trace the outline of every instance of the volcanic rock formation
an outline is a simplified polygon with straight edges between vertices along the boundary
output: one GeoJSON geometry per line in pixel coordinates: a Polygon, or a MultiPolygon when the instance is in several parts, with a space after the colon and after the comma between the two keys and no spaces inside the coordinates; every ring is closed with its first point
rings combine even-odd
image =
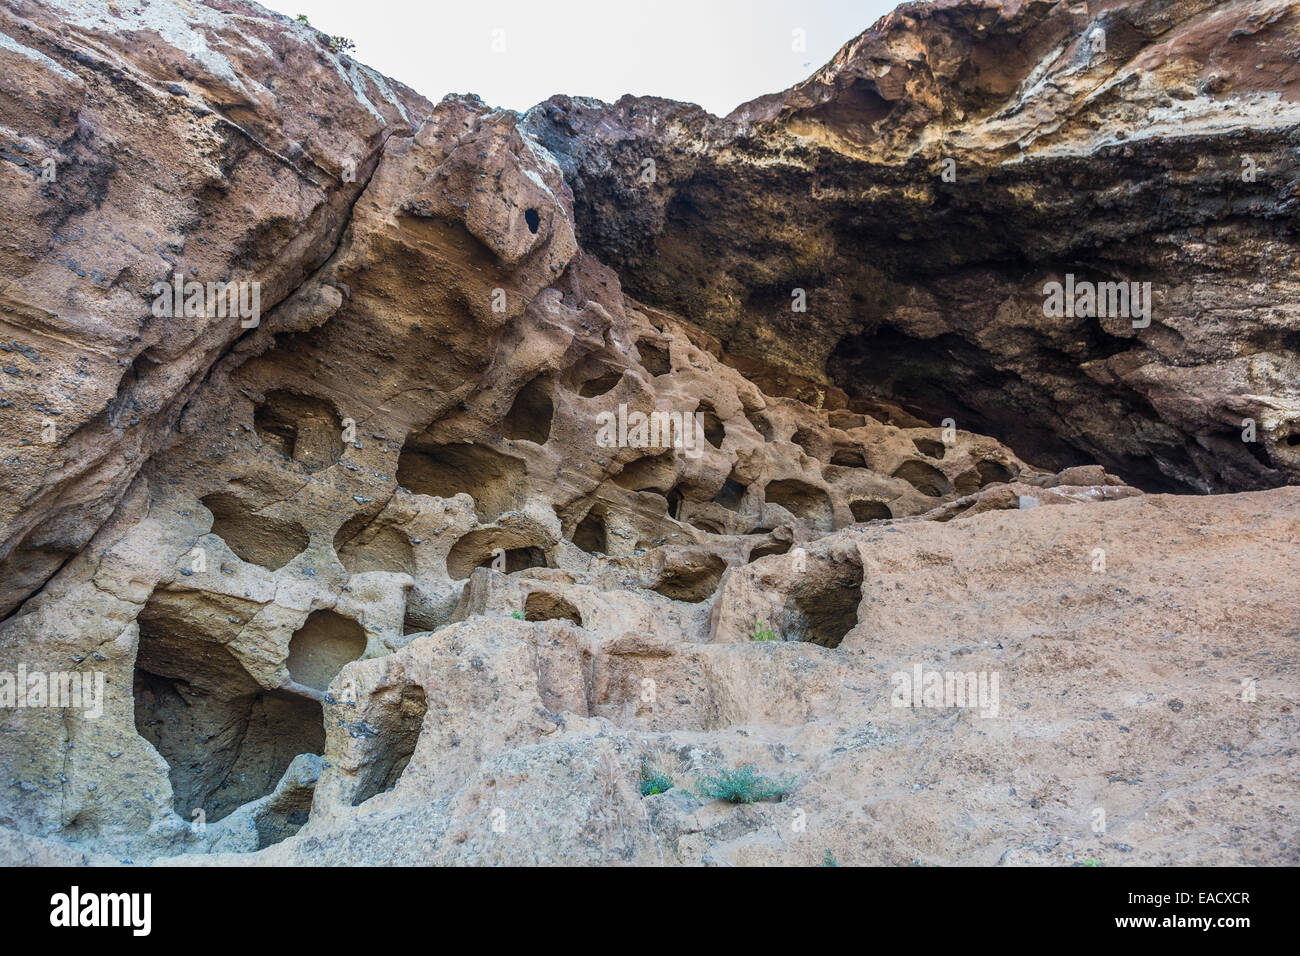
{"type": "Polygon", "coordinates": [[[244,2],[120,5],[48,0],[0,8],[3,338],[0,675],[103,677],[102,709],[0,698],[0,856],[23,862],[528,863],[1295,862],[1293,731],[1300,613],[1300,492],[1287,488],[1218,497],[1146,495],[1139,486],[1239,490],[1284,483],[1299,473],[1291,260],[1287,137],[1296,13],[1285,3],[1092,4],[955,2],[903,6],[803,85],[718,119],[678,103],[551,100],[522,117],[461,95],[433,103],[349,59],[314,30],[244,2]],[[1066,270],[1152,280],[1157,305],[1150,328],[1042,318],[1042,277],[1066,270]],[[257,287],[260,313],[154,308],[178,280],[257,287]],[[740,805],[712,799],[701,778],[748,765],[779,783],[781,799],[740,805]],[[971,675],[980,708],[910,696],[915,671],[971,675]],[[635,439],[637,415],[701,423],[658,444],[635,439]],[[1094,25],[1106,29],[1106,56],[1095,63],[1079,45],[1094,25]],[[949,150],[959,174],[949,187],[929,167],[949,150]],[[1261,176],[1242,184],[1235,157],[1249,148],[1261,176]],[[1255,417],[1259,447],[1222,435],[1255,417]],[[1245,73],[1242,45],[1282,72],[1245,73]],[[806,291],[808,312],[790,312],[791,288],[806,291]]]}
{"type": "MultiPolygon", "coordinates": [[[[559,96],[530,110],[524,126],[557,156],[576,194],[575,213],[583,246],[614,268],[633,295],[699,324],[719,339],[727,361],[752,374],[757,363],[798,377],[775,394],[822,395],[830,408],[883,397],[930,421],[951,417],[963,427],[998,437],[1026,457],[1053,469],[1097,461],[1147,490],[1217,491],[1272,487],[1300,478],[1300,318],[1296,315],[1297,89],[1296,5],[1285,0],[1072,3],[941,0],[903,4],[801,85],[715,118],[696,107],[652,98],[625,97],[613,105],[559,96]],[[1044,317],[1043,286],[1068,274],[1089,282],[1150,282],[1154,301],[1146,328],[1117,315],[1044,317]],[[1247,417],[1258,423],[1257,442],[1239,440],[1247,417]],[[793,290],[803,290],[807,312],[792,311],[793,290]]],[[[755,381],[771,390],[781,376],[759,375],[755,381]]]]}

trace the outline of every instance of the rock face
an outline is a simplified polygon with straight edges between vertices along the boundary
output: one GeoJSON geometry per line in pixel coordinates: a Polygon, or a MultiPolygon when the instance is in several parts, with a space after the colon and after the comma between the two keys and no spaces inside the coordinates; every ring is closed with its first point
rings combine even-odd
{"type": "Polygon", "coordinates": [[[837,389],[829,404],[884,397],[933,422],[945,418],[1005,441],[1027,458],[1053,468],[1098,461],[1146,490],[1219,491],[1277,486],[1300,477],[1300,319],[1296,314],[1296,243],[1297,4],[1285,2],[942,2],[904,4],[850,44],[806,82],[717,119],[693,106],[628,96],[613,105],[559,96],[531,110],[525,126],[557,156],[575,192],[579,236],[587,249],[615,268],[632,294],[703,325],[739,368],[756,361],[837,389]],[[1150,323],[1140,329],[1118,306],[1045,317],[1043,287],[1069,275],[1081,283],[1150,282],[1150,323]],[[1243,419],[1255,421],[1257,442],[1242,442],[1243,419]],[[800,289],[807,311],[792,310],[800,289]]]}
{"type": "MultiPolygon", "coordinates": [[[[1044,190],[1102,166],[1082,127],[1145,102],[1116,71],[1111,95],[1053,60],[1000,121],[991,114],[1079,20],[1058,4],[908,4],[801,87],[718,120],[677,103],[552,101],[522,117],[455,95],[435,105],[345,57],[313,30],[243,2],[122,8],[64,0],[13,5],[0,15],[5,233],[2,550],[0,852],[7,861],[119,863],[840,863],[1297,862],[1288,807],[1300,589],[1300,490],[1209,498],[1145,495],[1138,479],[1219,489],[1284,482],[1295,380],[1285,290],[1244,271],[1261,263],[1286,280],[1280,185],[1243,187],[1184,169],[1192,216],[1218,216],[1222,242],[1166,249],[1137,218],[1163,201],[1151,157],[1197,155],[1157,126],[1139,159],[1117,164],[1090,259],[1079,235],[1053,232],[1080,195],[1044,190]],[[1145,276],[1189,275],[1186,299],[1232,326],[1182,340],[1166,315],[1138,334],[1033,318],[1027,305],[973,312],[978,295],[1004,295],[1028,250],[1092,269],[1102,249],[1145,276]],[[904,186],[941,128],[962,145],[957,168],[984,179],[958,198],[904,186]],[[1195,430],[1192,403],[1211,420],[1227,395],[1257,417],[1263,461],[1195,430]],[[258,295],[259,309],[157,309],[175,275],[258,295]],[[806,312],[780,317],[774,299],[798,262],[817,263],[806,312]],[[741,770],[738,796],[764,796],[742,778],[747,765],[772,782],[762,803],[718,801],[710,775],[741,770]],[[961,404],[926,403],[903,386],[923,359],[961,404]],[[889,231],[914,222],[915,269],[904,271],[889,231]],[[872,328],[850,307],[858,293],[893,310],[872,328]],[[1034,147],[1020,183],[1006,151],[1018,136],[1034,147]],[[73,678],[101,695],[66,701],[73,678]]],[[[1234,123],[1280,154],[1286,85],[1244,75],[1193,95],[1210,140],[1227,150],[1229,124],[1201,101],[1256,82],[1259,103],[1228,102],[1234,123]]],[[[1192,32],[1211,61],[1231,28],[1193,5],[1127,4],[1105,13],[1109,50],[1149,48],[1114,23],[1192,32]]],[[[1258,2],[1241,16],[1268,40],[1288,11],[1258,2]]]]}

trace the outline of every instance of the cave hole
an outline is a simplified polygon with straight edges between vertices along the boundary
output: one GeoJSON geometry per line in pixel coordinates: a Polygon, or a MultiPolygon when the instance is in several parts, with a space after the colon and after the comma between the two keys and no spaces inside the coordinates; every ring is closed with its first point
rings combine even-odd
{"type": "Polygon", "coordinates": [[[579,522],[573,534],[572,542],[583,551],[593,554],[606,554],[606,528],[604,516],[593,509],[579,522]]]}
{"type": "Polygon", "coordinates": [[[654,491],[662,494],[670,490],[676,478],[678,466],[677,460],[672,452],[668,451],[657,455],[640,458],[625,465],[618,475],[613,478],[614,483],[622,488],[633,491],[654,491]]]}
{"type": "Polygon", "coordinates": [[[941,497],[951,492],[952,487],[947,477],[935,467],[918,460],[910,460],[900,465],[892,475],[907,482],[924,495],[931,497],[941,497]]]}
{"type": "Polygon", "coordinates": [[[869,467],[865,451],[859,446],[837,448],[833,453],[830,461],[831,465],[846,467],[865,468],[869,467]]]}
{"type": "Polygon", "coordinates": [[[309,536],[302,526],[294,522],[257,515],[233,494],[213,493],[200,500],[214,517],[210,531],[222,539],[241,560],[273,571],[282,568],[308,548],[309,536]]]}
{"type": "Polygon", "coordinates": [[[611,370],[596,377],[584,381],[579,389],[579,395],[584,398],[598,397],[612,391],[622,380],[624,373],[620,370],[611,370]]]}
{"type": "Polygon", "coordinates": [[[524,608],[525,620],[533,622],[552,620],[569,620],[581,628],[583,621],[580,612],[573,604],[561,596],[546,592],[534,591],[527,595],[524,608]]]}
{"type": "MultiPolygon", "coordinates": [[[[249,675],[238,658],[225,646],[260,605],[216,594],[159,591],[152,594],[137,618],[139,632],[133,681],[134,721],[137,731],[157,750],[167,764],[175,812],[187,822],[201,809],[210,823],[220,820],[241,806],[273,792],[296,755],[324,753],[323,711],[316,699],[263,688],[249,675]]],[[[288,836],[305,820],[305,815],[286,821],[279,836],[288,836]]]]}
{"type": "Polygon", "coordinates": [[[519,534],[494,528],[473,530],[460,538],[448,553],[446,561],[449,576],[455,580],[463,580],[470,577],[474,569],[480,567],[495,568],[509,574],[528,569],[547,566],[545,553],[542,548],[523,540],[519,534]]]}
{"type": "Polygon", "coordinates": [[[749,553],[748,562],[751,563],[763,557],[786,554],[793,544],[789,541],[774,541],[755,546],[749,553]]]}
{"type": "Polygon", "coordinates": [[[1006,483],[1012,481],[1013,477],[1011,470],[1001,463],[988,459],[977,462],[976,467],[979,474],[981,487],[996,483],[1006,483]]]}
{"type": "Polygon", "coordinates": [[[524,440],[543,446],[549,437],[554,414],[554,409],[549,381],[546,376],[537,376],[528,382],[517,394],[510,410],[503,422],[502,429],[505,439],[524,440]]]}
{"type": "Polygon", "coordinates": [[[670,357],[668,349],[647,338],[637,340],[637,347],[640,358],[640,363],[651,375],[656,377],[672,372],[670,357]]]}
{"type": "Polygon", "coordinates": [[[937,460],[943,459],[946,451],[945,445],[940,441],[924,438],[913,438],[912,443],[920,453],[937,460]]]}
{"type": "Polygon", "coordinates": [[[377,700],[372,696],[366,711],[365,723],[375,732],[367,741],[370,752],[359,772],[360,780],[352,802],[355,807],[375,795],[394,789],[414,753],[428,709],[427,694],[419,684],[407,684],[398,688],[390,688],[377,700]]]}
{"type": "Polygon", "coordinates": [[[876,520],[890,519],[894,516],[888,506],[878,501],[864,500],[855,500],[850,502],[850,509],[856,523],[876,520]]]}
{"type": "Polygon", "coordinates": [[[745,416],[752,426],[758,431],[765,441],[774,441],[774,430],[771,424],[766,417],[761,411],[745,409],[745,416]]]}
{"type": "Polygon", "coordinates": [[[797,479],[783,479],[768,483],[765,490],[765,502],[779,505],[796,517],[809,522],[820,530],[830,530],[833,522],[833,510],[831,501],[826,491],[807,482],[797,479]]]}
{"type": "Polygon", "coordinates": [[[677,488],[673,488],[668,493],[666,497],[667,503],[667,516],[674,520],[680,520],[681,511],[684,498],[682,494],[677,488]]]}
{"type": "Polygon", "coordinates": [[[861,564],[841,562],[826,573],[804,576],[807,584],[795,593],[793,613],[784,632],[786,638],[815,644],[829,648],[837,648],[849,631],[856,626],[863,576],[861,564]]]}
{"type": "Polygon", "coordinates": [[[737,511],[748,490],[747,486],[729,477],[724,482],[722,487],[712,500],[728,510],[737,511]]]}
{"type": "Polygon", "coordinates": [[[476,514],[481,523],[491,523],[504,512],[515,507],[523,489],[526,467],[521,460],[473,443],[452,443],[420,446],[408,442],[400,454],[397,469],[397,482],[412,492],[446,499],[462,492],[473,496],[476,514]]]}
{"type": "Polygon", "coordinates": [[[809,428],[798,428],[792,437],[792,441],[803,449],[804,453],[813,458],[819,458],[819,454],[821,441],[817,433],[809,428]]]}
{"type": "Polygon", "coordinates": [[[369,517],[362,512],[341,526],[334,538],[334,547],[340,561],[349,575],[377,571],[414,574],[416,570],[413,549],[407,535],[391,525],[377,526],[369,522],[369,517]]]}
{"type": "Polygon", "coordinates": [[[530,233],[537,234],[540,223],[540,216],[536,209],[530,208],[525,211],[525,221],[530,233]]]}
{"type": "Polygon", "coordinates": [[[333,405],[327,401],[288,391],[278,390],[267,394],[264,401],[256,407],[254,414],[255,431],[265,446],[282,455],[306,466],[309,471],[316,472],[334,464],[343,453],[342,421],[333,405]]]}
{"type": "Polygon", "coordinates": [[[702,416],[704,436],[710,445],[720,449],[725,438],[725,427],[711,404],[707,402],[701,402],[697,408],[697,412],[702,416]]]}
{"type": "Polygon", "coordinates": [[[367,642],[364,630],[357,621],[331,610],[318,610],[311,613],[290,640],[287,667],[291,678],[304,686],[324,691],[345,664],[360,658],[365,651],[367,642]]]}
{"type": "Polygon", "coordinates": [[[678,566],[665,568],[653,590],[669,599],[691,603],[700,603],[710,598],[716,591],[722,574],[726,569],[726,562],[716,555],[708,555],[678,566]]]}

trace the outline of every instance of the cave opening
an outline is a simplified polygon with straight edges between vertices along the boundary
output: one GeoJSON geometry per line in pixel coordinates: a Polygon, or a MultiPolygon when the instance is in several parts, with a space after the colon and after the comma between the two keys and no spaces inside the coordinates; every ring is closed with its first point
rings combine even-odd
{"type": "Polygon", "coordinates": [[[606,527],[603,515],[593,509],[579,522],[573,534],[572,542],[583,551],[593,554],[604,554],[606,550],[606,527]]]}
{"type": "Polygon", "coordinates": [[[332,404],[324,400],[283,390],[268,393],[254,411],[254,429],[264,446],[303,465],[311,472],[319,471],[336,463],[343,453],[342,420],[332,404]]]}
{"type": "Polygon", "coordinates": [[[491,568],[509,574],[529,569],[547,566],[546,554],[542,547],[531,543],[520,533],[494,528],[484,528],[469,532],[457,540],[447,555],[446,562],[448,574],[453,580],[467,580],[476,568],[491,568]]]}
{"type": "Polygon", "coordinates": [[[700,603],[712,597],[727,566],[725,561],[716,555],[706,555],[699,559],[691,560],[680,565],[665,568],[652,590],[672,600],[688,603],[700,603]]]}
{"type": "MultiPolygon", "coordinates": [[[[227,645],[257,606],[219,595],[160,590],[152,594],[137,618],[139,633],[133,680],[134,722],[137,732],[157,750],[167,764],[175,812],[188,822],[201,810],[208,823],[219,821],[242,806],[273,793],[298,755],[322,755],[325,742],[323,709],[317,700],[285,691],[265,689],[255,681],[227,645]],[[212,622],[227,622],[215,630],[212,622]]],[[[307,815],[295,813],[278,827],[277,839],[296,831],[307,815]]]]}
{"type": "Polygon", "coordinates": [[[725,438],[725,427],[713,406],[707,402],[701,402],[697,408],[697,413],[701,415],[704,436],[710,445],[720,449],[725,438]]]}
{"type": "Polygon", "coordinates": [[[367,722],[373,725],[376,732],[367,751],[368,758],[358,773],[358,786],[352,801],[354,807],[376,795],[394,789],[414,754],[428,709],[427,693],[419,684],[407,684],[395,689],[391,687],[372,698],[371,712],[367,722]]]}
{"type": "Polygon", "coordinates": [[[865,450],[859,446],[837,448],[831,455],[830,464],[837,467],[868,468],[869,466],[865,450]]]}
{"type": "Polygon", "coordinates": [[[816,573],[800,574],[782,612],[778,618],[781,624],[781,632],[786,640],[811,643],[828,648],[838,648],[845,637],[858,623],[858,611],[861,600],[864,574],[860,561],[852,558],[837,558],[829,561],[818,559],[816,573]]]}
{"type": "Polygon", "coordinates": [[[892,477],[904,480],[924,495],[937,498],[952,493],[953,487],[947,476],[936,468],[920,460],[910,460],[901,464],[893,473],[892,477]]]}
{"type": "Polygon", "coordinates": [[[891,519],[893,515],[888,506],[881,502],[872,500],[852,500],[849,506],[855,522],[862,522],[891,519]]]}
{"type": "MultiPolygon", "coordinates": [[[[1171,475],[1198,472],[1187,448],[1176,443],[1160,447],[1157,455],[1112,454],[1073,432],[1058,399],[999,363],[999,359],[957,333],[946,333],[927,339],[912,336],[888,324],[873,330],[842,337],[827,360],[827,374],[859,403],[888,402],[934,427],[951,418],[960,429],[996,438],[1033,466],[1053,471],[1099,463],[1135,486],[1151,492],[1187,491],[1186,483],[1171,475]]],[[[1087,319],[1079,329],[1080,348],[1101,360],[1126,350],[1128,341],[1105,333],[1096,319],[1087,319]]],[[[1121,417],[1128,411],[1158,419],[1146,398],[1127,388],[1097,386],[1096,400],[1121,417]]],[[[1073,378],[1078,360],[1040,346],[1028,358],[1047,368],[1060,364],[1063,374],[1073,378]]],[[[918,451],[934,459],[942,458],[941,447],[929,439],[915,439],[918,451]]]]}
{"type": "Polygon", "coordinates": [[[525,211],[525,221],[530,233],[535,234],[538,232],[540,221],[540,215],[536,209],[530,208],[525,211]]]}
{"type": "Polygon", "coordinates": [[[495,451],[485,446],[471,443],[422,444],[416,439],[405,444],[399,457],[396,477],[399,484],[414,493],[447,499],[461,493],[469,494],[475,502],[475,513],[481,523],[492,523],[504,512],[513,508],[519,499],[526,471],[525,463],[521,460],[495,451]]]}
{"type": "Polygon", "coordinates": [[[768,483],[764,491],[765,503],[779,505],[795,517],[809,522],[821,531],[830,531],[833,519],[833,507],[829,496],[825,490],[809,483],[798,479],[782,479],[768,483]]]}
{"type": "Polygon", "coordinates": [[[738,511],[741,504],[748,490],[748,486],[738,481],[733,477],[728,477],[719,491],[714,497],[712,501],[731,511],[738,511]]]}
{"type": "Polygon", "coordinates": [[[574,604],[559,595],[541,591],[535,591],[528,594],[525,600],[524,613],[526,622],[538,622],[552,620],[568,620],[580,627],[584,626],[582,616],[574,604]]]}
{"type": "Polygon", "coordinates": [[[323,692],[345,664],[360,658],[365,651],[367,642],[364,630],[357,621],[331,610],[318,610],[311,613],[290,639],[287,666],[291,678],[300,684],[323,692]]]}
{"type": "Polygon", "coordinates": [[[274,571],[283,567],[308,548],[309,536],[299,523],[259,515],[249,506],[233,495],[225,493],[213,493],[202,498],[201,502],[214,517],[210,532],[223,540],[233,553],[243,561],[274,571]]]}
{"type": "Polygon", "coordinates": [[[642,338],[637,341],[637,348],[642,366],[654,377],[666,374],[672,371],[669,353],[666,347],[659,344],[648,338],[642,338]]]}
{"type": "Polygon", "coordinates": [[[549,437],[554,415],[554,407],[550,392],[550,383],[546,376],[537,376],[528,382],[517,394],[510,410],[503,421],[502,430],[505,438],[515,440],[526,440],[538,445],[545,445],[549,437]]]}
{"type": "Polygon", "coordinates": [[[333,538],[335,552],[347,573],[356,574],[375,571],[414,574],[416,570],[414,554],[409,537],[394,526],[371,523],[369,514],[362,512],[343,524],[333,538]]]}

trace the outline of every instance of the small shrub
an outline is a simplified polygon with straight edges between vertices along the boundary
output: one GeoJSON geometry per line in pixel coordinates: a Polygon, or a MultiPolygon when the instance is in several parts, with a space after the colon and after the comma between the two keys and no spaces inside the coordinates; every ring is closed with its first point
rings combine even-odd
{"type": "Polygon", "coordinates": [[[329,46],[330,51],[337,54],[345,54],[355,49],[355,42],[343,36],[334,35],[328,38],[329,46]]]}
{"type": "Polygon", "coordinates": [[[721,769],[714,774],[702,777],[697,780],[695,795],[705,799],[722,800],[733,803],[751,803],[768,800],[779,800],[796,788],[798,778],[789,774],[778,781],[758,775],[752,763],[733,770],[721,769]]]}
{"type": "Polygon", "coordinates": [[[1101,867],[1102,865],[1101,861],[1095,858],[1089,858],[1083,861],[1082,865],[1086,867],[1101,867]]]}
{"type": "Polygon", "coordinates": [[[760,621],[755,624],[752,640],[756,642],[760,642],[781,641],[780,635],[771,628],[767,623],[760,621]]]}
{"type": "Polygon", "coordinates": [[[661,771],[653,770],[648,764],[643,762],[641,769],[641,777],[640,792],[643,797],[663,793],[674,787],[674,783],[669,775],[661,771]]]}
{"type": "Polygon", "coordinates": [[[295,18],[297,22],[310,26],[310,22],[308,16],[304,14],[298,14],[295,18]]]}
{"type": "Polygon", "coordinates": [[[840,865],[835,859],[830,850],[826,847],[825,852],[823,866],[826,867],[839,867],[840,865]]]}
{"type": "Polygon", "coordinates": [[[525,612],[518,610],[516,610],[511,612],[510,616],[514,619],[521,620],[525,620],[525,612]]]}

